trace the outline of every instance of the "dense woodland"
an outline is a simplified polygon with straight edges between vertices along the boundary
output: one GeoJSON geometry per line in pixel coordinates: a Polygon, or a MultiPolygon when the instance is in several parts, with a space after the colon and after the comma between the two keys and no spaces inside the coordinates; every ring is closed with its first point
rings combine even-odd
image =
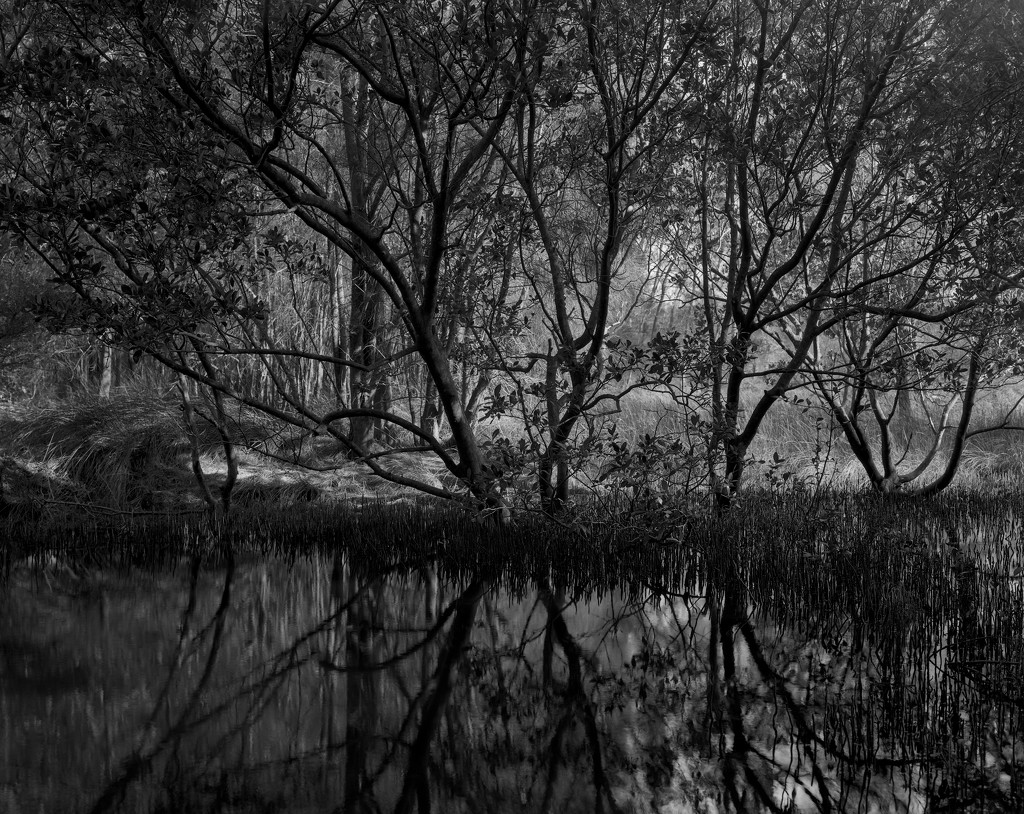
{"type": "Polygon", "coordinates": [[[238,432],[242,416],[260,415],[280,428],[275,455],[325,438],[385,479],[429,493],[498,507],[522,501],[558,512],[576,487],[650,494],[705,492],[728,506],[757,462],[761,481],[793,482],[778,451],[758,463],[754,450],[777,416],[806,427],[813,460],[846,455],[871,488],[933,494],[951,484],[971,440],[1024,425],[1018,399],[1023,392],[1024,5],[960,0],[262,0],[0,0],[0,335],[6,400],[106,395],[133,382],[180,400],[185,419],[214,427],[229,461],[236,446],[267,446],[238,432]],[[412,450],[436,460],[448,477],[425,480],[406,464],[412,450]]]}

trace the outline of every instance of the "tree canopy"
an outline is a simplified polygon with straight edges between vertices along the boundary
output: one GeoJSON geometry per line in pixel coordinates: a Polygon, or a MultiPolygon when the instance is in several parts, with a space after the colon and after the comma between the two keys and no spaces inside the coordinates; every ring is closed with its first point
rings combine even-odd
{"type": "Polygon", "coordinates": [[[502,508],[519,492],[554,512],[567,504],[571,483],[646,483],[655,490],[710,488],[726,504],[742,485],[752,443],[779,404],[797,401],[833,420],[874,488],[942,489],[956,471],[981,392],[1020,378],[1022,111],[1020,4],[966,4],[949,0],[642,0],[499,0],[320,2],[43,2],[2,4],[0,46],[0,230],[48,268],[63,293],[38,300],[47,323],[150,358],[217,399],[218,410],[256,409],[308,436],[327,435],[384,478],[434,494],[502,508]],[[441,481],[415,476],[394,455],[410,449],[433,455],[450,475],[441,481]]]}

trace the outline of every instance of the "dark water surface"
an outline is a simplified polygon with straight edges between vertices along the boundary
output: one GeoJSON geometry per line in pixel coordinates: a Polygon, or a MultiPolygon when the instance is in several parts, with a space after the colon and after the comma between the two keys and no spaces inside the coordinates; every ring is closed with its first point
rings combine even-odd
{"type": "Polygon", "coordinates": [[[304,553],[165,558],[157,565],[38,554],[10,563],[0,602],[0,812],[427,812],[1024,811],[1024,651],[1020,521],[1014,514],[980,524],[966,514],[940,524],[860,526],[836,515],[799,539],[777,540],[757,529],[592,548],[574,565],[510,559],[484,573],[437,552],[399,566],[342,548],[312,548],[304,553]]]}

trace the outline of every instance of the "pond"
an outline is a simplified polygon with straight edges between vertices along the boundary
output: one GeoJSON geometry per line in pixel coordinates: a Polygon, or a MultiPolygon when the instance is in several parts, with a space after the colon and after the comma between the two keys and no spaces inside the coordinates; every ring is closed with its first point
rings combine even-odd
{"type": "Polygon", "coordinates": [[[36,552],[9,561],[0,602],[0,812],[750,812],[1024,811],[1024,599],[1019,518],[1009,513],[983,521],[967,509],[940,522],[834,514],[770,536],[771,521],[690,529],[691,533],[611,547],[606,541],[573,557],[501,556],[484,569],[440,545],[419,546],[420,556],[371,556],[367,547],[330,545],[146,557],[36,552]]]}

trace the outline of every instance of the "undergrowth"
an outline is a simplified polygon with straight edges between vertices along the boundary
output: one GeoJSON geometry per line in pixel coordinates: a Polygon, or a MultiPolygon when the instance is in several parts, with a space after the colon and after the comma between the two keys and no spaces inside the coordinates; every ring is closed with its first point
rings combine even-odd
{"type": "MultiPolygon", "coordinates": [[[[190,432],[196,433],[205,475],[215,487],[225,472],[221,436],[200,399],[193,427],[186,426],[177,393],[141,387],[119,389],[111,399],[86,398],[0,412],[0,502],[7,512],[36,518],[42,513],[77,516],[84,510],[167,513],[200,510],[201,502],[190,458],[190,432]]],[[[630,459],[617,470],[595,455],[588,471],[579,473],[578,504],[591,507],[594,517],[629,517],[634,527],[657,522],[664,513],[707,502],[706,462],[700,454],[700,424],[673,410],[670,398],[654,393],[636,393],[606,420],[615,424],[617,437],[628,445],[630,459]]],[[[409,491],[377,479],[366,467],[351,464],[331,439],[310,436],[258,413],[239,410],[224,418],[224,429],[236,441],[243,471],[235,490],[236,506],[286,507],[319,502],[352,502],[371,495],[398,502],[410,498],[409,491]]],[[[805,501],[830,490],[862,490],[868,481],[830,416],[814,404],[796,399],[775,405],[749,452],[745,492],[798,492],[805,501]]],[[[1024,433],[1002,430],[969,439],[953,491],[1018,495],[1024,476],[1024,433]]],[[[400,465],[425,481],[438,476],[426,456],[409,454],[400,465]]],[[[907,426],[907,436],[926,438],[925,427],[907,426]]],[[[526,477],[515,487],[528,494],[534,483],[526,477]]],[[[982,411],[981,421],[993,420],[982,411]]]]}

